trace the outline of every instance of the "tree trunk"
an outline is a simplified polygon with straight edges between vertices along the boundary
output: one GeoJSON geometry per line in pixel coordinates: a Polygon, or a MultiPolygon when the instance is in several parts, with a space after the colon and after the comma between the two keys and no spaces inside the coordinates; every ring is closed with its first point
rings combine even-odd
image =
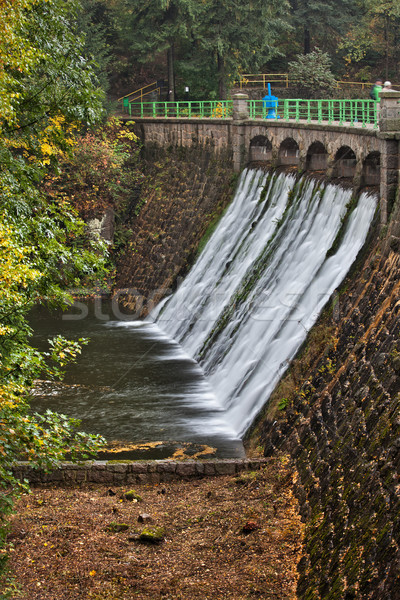
{"type": "Polygon", "coordinates": [[[172,42],[168,50],[167,56],[168,68],[168,100],[173,102],[175,99],[175,85],[174,62],[174,45],[172,42]]]}
{"type": "Polygon", "coordinates": [[[226,78],[225,73],[225,63],[223,58],[219,53],[217,56],[218,82],[219,86],[219,100],[225,100],[227,96],[226,78]]]}
{"type": "Polygon", "coordinates": [[[306,25],[304,28],[304,53],[305,55],[311,52],[311,40],[310,31],[306,25]]]}
{"type": "Polygon", "coordinates": [[[386,80],[388,80],[389,74],[389,18],[387,14],[385,16],[385,27],[384,31],[385,41],[385,52],[386,56],[385,57],[385,76],[386,80]]]}

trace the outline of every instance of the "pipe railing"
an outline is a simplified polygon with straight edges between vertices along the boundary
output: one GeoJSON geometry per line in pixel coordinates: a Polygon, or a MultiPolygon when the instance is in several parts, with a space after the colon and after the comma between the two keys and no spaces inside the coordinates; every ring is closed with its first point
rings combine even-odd
{"type": "Polygon", "coordinates": [[[128,107],[129,103],[133,102],[138,101],[142,102],[144,97],[145,96],[151,93],[160,93],[161,88],[157,81],[146,85],[118,99],[118,102],[122,101],[124,107],[128,107]]]}
{"type": "Polygon", "coordinates": [[[232,113],[233,101],[180,101],[176,102],[155,102],[129,103],[129,115],[135,117],[158,117],[169,118],[173,117],[178,118],[217,118],[224,119],[232,117],[232,113]]]}
{"type": "MultiPolygon", "coordinates": [[[[336,99],[324,100],[281,99],[277,100],[247,100],[249,119],[280,120],[311,123],[323,123],[361,127],[378,127],[378,104],[372,100],[366,99],[352,99],[348,100],[336,99]]],[[[198,118],[231,119],[233,114],[233,100],[225,101],[190,101],[168,102],[130,102],[127,111],[132,118],[198,118]]]]}
{"type": "Polygon", "coordinates": [[[313,122],[363,127],[372,126],[378,128],[378,116],[377,103],[372,100],[359,99],[355,100],[330,99],[318,100],[285,99],[280,101],[266,100],[249,100],[249,118],[254,119],[260,118],[276,120],[276,119],[300,121],[309,123],[313,122]]]}
{"type": "MultiPolygon", "coordinates": [[[[275,84],[282,84],[279,86],[287,88],[298,85],[299,81],[290,77],[288,73],[268,73],[264,74],[242,74],[234,84],[242,89],[250,86],[266,88],[268,82],[275,84]]],[[[336,89],[350,88],[354,87],[363,90],[371,88],[375,82],[366,82],[342,80],[336,80],[336,89]]],[[[398,84],[393,84],[396,88],[398,84]]]]}

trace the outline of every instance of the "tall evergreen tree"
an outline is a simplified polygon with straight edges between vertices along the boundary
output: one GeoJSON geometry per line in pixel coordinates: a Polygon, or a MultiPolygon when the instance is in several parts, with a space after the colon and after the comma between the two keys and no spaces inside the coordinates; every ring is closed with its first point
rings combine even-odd
{"type": "Polygon", "coordinates": [[[327,42],[331,43],[336,40],[335,47],[340,39],[348,30],[357,12],[357,7],[353,0],[290,0],[292,16],[292,22],[299,36],[302,40],[304,54],[309,53],[313,47],[317,46],[324,50],[331,50],[327,46],[327,42]]]}
{"type": "Polygon", "coordinates": [[[274,0],[247,0],[243,1],[237,0],[205,0],[201,4],[201,12],[196,23],[195,33],[200,45],[208,54],[208,60],[215,61],[218,73],[219,97],[222,99],[226,98],[229,81],[235,78],[239,71],[247,71],[256,70],[268,60],[278,53],[276,42],[283,31],[287,31],[288,4],[284,1],[274,0]]]}
{"type": "Polygon", "coordinates": [[[163,52],[167,52],[169,101],[175,100],[175,49],[181,40],[187,40],[191,38],[192,27],[199,9],[199,3],[195,0],[121,0],[114,4],[116,17],[119,22],[121,34],[128,42],[134,54],[140,60],[144,62],[163,52]]]}
{"type": "Polygon", "coordinates": [[[110,16],[106,6],[102,0],[80,0],[81,7],[77,15],[77,25],[79,33],[83,36],[84,42],[83,52],[86,57],[90,57],[93,70],[103,90],[108,92],[109,86],[109,67],[111,60],[110,46],[108,42],[109,33],[112,27],[110,20],[110,16]]]}
{"type": "Polygon", "coordinates": [[[383,76],[387,79],[393,77],[398,77],[400,73],[399,65],[400,59],[400,2],[396,0],[359,0],[359,18],[355,20],[340,45],[341,49],[344,53],[344,57],[350,69],[365,73],[370,80],[378,76],[383,76]]]}

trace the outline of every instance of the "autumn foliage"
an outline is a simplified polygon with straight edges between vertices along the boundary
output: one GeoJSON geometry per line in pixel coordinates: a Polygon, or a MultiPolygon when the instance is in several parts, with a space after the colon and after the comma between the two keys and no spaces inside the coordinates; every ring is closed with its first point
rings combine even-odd
{"type": "Polygon", "coordinates": [[[34,379],[43,374],[48,378],[59,378],[66,363],[76,359],[85,340],[66,340],[59,336],[49,341],[47,351],[41,352],[34,348],[30,340],[32,333],[27,317],[32,307],[39,302],[61,305],[71,299],[68,289],[90,275],[93,279],[104,273],[103,245],[85,235],[85,225],[65,197],[54,198],[44,193],[43,182],[56,173],[61,163],[74,149],[79,131],[95,124],[101,117],[101,92],[96,86],[89,60],[82,57],[83,43],[75,29],[76,1],[72,0],[0,0],[0,232],[0,583],[0,590],[4,590],[5,539],[9,514],[18,491],[27,487],[13,476],[13,463],[19,459],[29,460],[36,467],[51,468],[69,452],[94,453],[102,439],[77,432],[77,422],[49,411],[44,415],[35,414],[29,404],[30,392],[34,379]]]}
{"type": "Polygon", "coordinates": [[[137,137],[127,126],[123,126],[116,118],[110,118],[105,125],[76,136],[70,152],[63,154],[57,166],[57,171],[47,177],[45,188],[50,197],[67,197],[71,203],[85,220],[94,217],[102,216],[108,208],[120,209],[129,197],[130,191],[141,177],[137,164],[139,148],[137,137]]]}

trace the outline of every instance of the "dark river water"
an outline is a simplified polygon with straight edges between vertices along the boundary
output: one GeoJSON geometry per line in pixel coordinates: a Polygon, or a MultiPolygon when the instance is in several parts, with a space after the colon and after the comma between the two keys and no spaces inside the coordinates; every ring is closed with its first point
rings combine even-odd
{"type": "Polygon", "coordinates": [[[98,458],[166,458],[175,454],[193,456],[200,453],[204,456],[237,457],[244,455],[242,443],[229,427],[224,410],[215,397],[198,364],[187,355],[177,343],[167,337],[154,323],[114,319],[108,305],[104,302],[96,307],[92,304],[86,309],[53,314],[39,308],[31,316],[31,324],[35,330],[34,345],[42,349],[46,348],[48,338],[60,334],[71,339],[82,337],[91,338],[75,365],[69,365],[64,381],[60,384],[42,381],[38,384],[32,406],[38,412],[51,409],[81,420],[81,429],[91,433],[101,433],[111,444],[112,451],[100,454],[98,458]]]}

